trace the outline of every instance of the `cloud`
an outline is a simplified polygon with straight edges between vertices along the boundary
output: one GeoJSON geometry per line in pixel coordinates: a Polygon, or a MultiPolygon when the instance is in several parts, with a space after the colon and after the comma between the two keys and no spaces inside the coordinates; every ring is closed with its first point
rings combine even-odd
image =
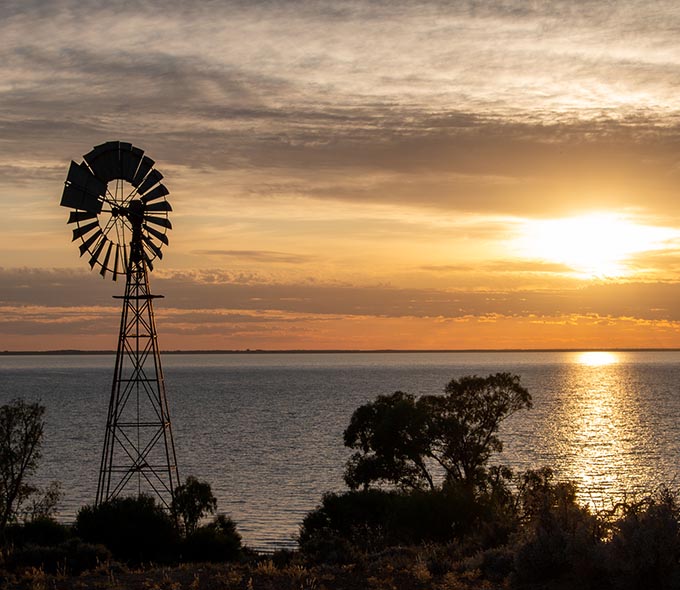
{"type": "MultiPolygon", "coordinates": [[[[227,273],[182,273],[152,279],[152,291],[166,295],[156,308],[200,310],[208,314],[221,314],[223,310],[250,315],[258,311],[316,315],[391,317],[482,317],[496,314],[518,317],[539,316],[543,317],[576,314],[656,320],[680,321],[680,283],[611,283],[593,284],[577,289],[556,291],[523,289],[513,290],[457,290],[401,288],[376,285],[293,284],[241,281],[238,275],[227,273]]],[[[0,304],[19,310],[22,306],[60,308],[67,317],[74,317],[69,308],[86,308],[90,318],[93,308],[101,306],[106,310],[111,310],[112,283],[84,273],[37,269],[5,269],[0,272],[0,304]]]]}
{"type": "Polygon", "coordinates": [[[200,256],[226,258],[228,259],[235,258],[241,261],[267,262],[293,264],[302,264],[314,259],[310,256],[301,255],[270,251],[246,250],[197,250],[191,253],[200,256]]]}

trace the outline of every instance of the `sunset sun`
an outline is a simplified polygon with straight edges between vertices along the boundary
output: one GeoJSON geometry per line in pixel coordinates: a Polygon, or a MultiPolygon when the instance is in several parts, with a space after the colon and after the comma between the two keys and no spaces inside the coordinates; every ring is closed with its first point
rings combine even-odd
{"type": "Polygon", "coordinates": [[[623,215],[614,213],[593,213],[580,216],[567,218],[529,221],[524,224],[518,245],[520,255],[565,265],[578,274],[588,277],[616,277],[623,276],[633,273],[627,262],[636,255],[649,251],[663,249],[666,242],[675,236],[675,232],[671,229],[638,224],[623,215]]]}

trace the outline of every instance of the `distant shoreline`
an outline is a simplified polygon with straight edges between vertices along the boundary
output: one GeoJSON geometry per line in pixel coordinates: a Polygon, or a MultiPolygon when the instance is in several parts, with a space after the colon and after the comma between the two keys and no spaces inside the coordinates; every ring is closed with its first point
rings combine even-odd
{"type": "MultiPolygon", "coordinates": [[[[165,355],[175,355],[179,354],[192,355],[265,355],[288,354],[378,354],[393,353],[397,354],[416,353],[527,353],[604,351],[611,352],[669,352],[680,351],[680,348],[547,348],[543,349],[371,349],[367,350],[343,349],[299,349],[277,350],[252,349],[238,350],[164,350],[160,352],[165,355]]],[[[0,356],[54,356],[77,355],[81,356],[92,355],[115,355],[117,351],[111,350],[68,350],[28,351],[0,351],[0,356]]]]}

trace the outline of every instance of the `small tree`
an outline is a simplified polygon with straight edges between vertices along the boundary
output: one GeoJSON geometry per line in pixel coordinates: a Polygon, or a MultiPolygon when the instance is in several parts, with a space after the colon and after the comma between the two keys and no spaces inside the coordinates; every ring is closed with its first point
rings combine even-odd
{"type": "Polygon", "coordinates": [[[471,491],[484,484],[487,476],[486,465],[492,453],[502,451],[502,443],[496,434],[503,420],[521,409],[531,407],[531,397],[528,391],[520,385],[520,376],[504,373],[498,373],[485,377],[470,376],[452,380],[446,385],[445,394],[424,396],[416,400],[413,395],[397,392],[390,396],[379,396],[375,401],[360,407],[354,413],[344,435],[345,445],[358,451],[348,461],[345,479],[350,489],[366,488],[373,483],[390,483],[404,488],[433,490],[435,479],[432,469],[435,464],[443,469],[445,484],[459,484],[471,491]]]}
{"type": "Polygon", "coordinates": [[[177,487],[175,491],[172,503],[172,511],[175,516],[181,520],[184,527],[185,536],[189,536],[195,532],[199,522],[202,517],[215,513],[217,506],[217,501],[211,490],[211,485],[207,482],[202,482],[193,476],[188,476],[185,483],[177,487]]]}
{"type": "Polygon", "coordinates": [[[8,524],[16,521],[22,515],[29,520],[34,517],[50,517],[60,496],[59,484],[52,484],[41,499],[38,495],[40,491],[26,481],[36,470],[41,454],[40,450],[43,436],[45,407],[38,403],[27,403],[22,400],[14,400],[8,404],[0,406],[0,538],[4,538],[4,534],[8,524]]]}

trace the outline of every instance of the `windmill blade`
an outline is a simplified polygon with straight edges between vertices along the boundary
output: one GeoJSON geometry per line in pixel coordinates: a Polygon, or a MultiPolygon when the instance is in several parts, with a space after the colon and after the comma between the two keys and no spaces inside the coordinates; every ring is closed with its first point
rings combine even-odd
{"type": "Polygon", "coordinates": [[[108,265],[113,245],[113,243],[109,241],[109,246],[106,253],[104,261],[102,264],[102,267],[100,273],[102,277],[105,277],[106,272],[108,269],[108,265]]]}
{"type": "Polygon", "coordinates": [[[75,223],[98,217],[96,213],[81,211],[74,211],[69,214],[69,218],[67,224],[75,223]]]}
{"type": "Polygon", "coordinates": [[[134,147],[129,143],[120,142],[120,160],[121,178],[131,183],[142,159],[144,152],[142,149],[134,147]]]}
{"type": "Polygon", "coordinates": [[[105,182],[108,182],[121,176],[120,172],[119,141],[111,141],[94,147],[90,152],[83,157],[96,177],[105,182]]]}
{"type": "Polygon", "coordinates": [[[79,246],[80,253],[81,257],[95,242],[99,237],[103,235],[102,229],[99,229],[93,234],[79,246]]]}
{"type": "Polygon", "coordinates": [[[164,200],[159,202],[150,204],[145,207],[145,211],[160,212],[169,212],[173,210],[170,204],[167,200],[164,200]]]}
{"type": "Polygon", "coordinates": [[[168,245],[169,241],[167,235],[163,233],[148,225],[144,224],[142,229],[144,229],[160,241],[166,245],[168,245]]]}
{"type": "Polygon", "coordinates": [[[142,247],[142,252],[144,260],[149,268],[149,270],[153,271],[153,264],[151,259],[148,255],[146,251],[142,247]]]}
{"type": "Polygon", "coordinates": [[[156,170],[152,170],[146,177],[142,183],[138,187],[138,193],[142,194],[146,193],[149,189],[162,180],[163,176],[160,172],[156,170]]]}
{"type": "Polygon", "coordinates": [[[114,257],[114,261],[113,278],[112,276],[113,281],[116,281],[118,273],[119,263],[119,261],[120,245],[116,244],[116,248],[114,257]]]}
{"type": "Polygon", "coordinates": [[[123,244],[123,254],[122,263],[123,271],[126,275],[128,271],[128,261],[127,248],[126,244],[123,244]]]}
{"type": "Polygon", "coordinates": [[[160,184],[139,199],[144,203],[157,199],[161,197],[169,194],[168,189],[162,184],[160,184]]]}
{"type": "Polygon", "coordinates": [[[78,165],[72,161],[69,170],[65,183],[65,186],[60,205],[97,214],[101,212],[102,204],[100,197],[104,195],[106,191],[106,183],[97,178],[83,165],[78,165]]]}
{"type": "Polygon", "coordinates": [[[142,236],[142,238],[146,246],[160,259],[162,259],[163,255],[161,250],[159,246],[155,245],[151,239],[147,236],[142,236]]]}
{"type": "Polygon", "coordinates": [[[97,262],[100,254],[104,247],[107,241],[108,241],[106,237],[103,237],[96,246],[90,259],[89,262],[91,270],[97,262]]]}
{"type": "Polygon", "coordinates": [[[66,185],[63,192],[60,204],[62,206],[68,207],[97,214],[101,212],[102,206],[102,202],[98,196],[91,193],[80,187],[73,185],[66,185]]]}
{"type": "Polygon", "coordinates": [[[155,161],[147,156],[144,156],[141,161],[131,183],[134,187],[138,187],[152,168],[155,163],[155,161]]]}
{"type": "Polygon", "coordinates": [[[148,223],[152,223],[156,225],[159,225],[168,229],[172,229],[172,224],[167,218],[151,216],[144,216],[144,220],[148,223]]]}
{"type": "Polygon", "coordinates": [[[72,241],[74,241],[88,233],[93,230],[100,227],[98,221],[94,221],[86,225],[78,227],[73,230],[73,236],[72,241]]]}

